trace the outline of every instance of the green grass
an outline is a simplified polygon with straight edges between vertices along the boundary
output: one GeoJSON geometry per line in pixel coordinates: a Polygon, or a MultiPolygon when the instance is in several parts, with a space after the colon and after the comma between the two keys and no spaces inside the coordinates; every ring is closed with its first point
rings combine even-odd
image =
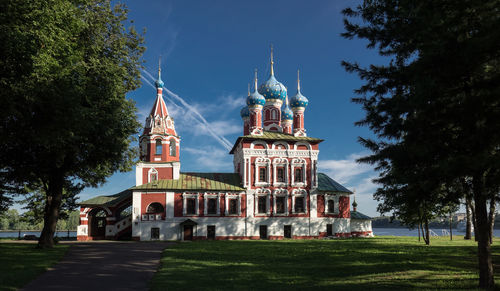
{"type": "Polygon", "coordinates": [[[8,243],[0,243],[0,290],[14,290],[24,286],[25,285],[42,273],[61,259],[69,247],[68,245],[58,245],[51,249],[43,249],[45,250],[36,249],[36,244],[8,243]]]}
{"type": "MultiPolygon", "coordinates": [[[[392,237],[387,236],[365,239],[311,240],[263,241],[201,241],[189,243],[180,243],[165,250],[161,262],[161,266],[151,282],[152,290],[185,290],[189,289],[220,290],[253,290],[257,289],[276,290],[299,290],[310,289],[341,290],[434,289],[475,289],[478,283],[477,262],[476,252],[477,244],[473,241],[464,241],[462,237],[454,237],[453,242],[446,238],[431,238],[431,246],[426,246],[413,237],[392,237]]],[[[495,239],[492,249],[494,255],[493,262],[500,263],[500,239],[495,239]]],[[[500,283],[500,271],[495,274],[495,281],[500,283]]],[[[495,269],[499,271],[500,266],[496,264],[495,269]]]]}

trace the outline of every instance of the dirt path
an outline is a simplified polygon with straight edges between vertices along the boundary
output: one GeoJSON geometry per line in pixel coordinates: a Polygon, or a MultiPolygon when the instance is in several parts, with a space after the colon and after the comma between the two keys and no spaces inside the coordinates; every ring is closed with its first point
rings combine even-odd
{"type": "Polygon", "coordinates": [[[137,290],[148,290],[148,284],[159,265],[162,250],[174,243],[160,242],[101,242],[99,243],[75,243],[61,261],[55,266],[27,285],[21,290],[137,290]]]}

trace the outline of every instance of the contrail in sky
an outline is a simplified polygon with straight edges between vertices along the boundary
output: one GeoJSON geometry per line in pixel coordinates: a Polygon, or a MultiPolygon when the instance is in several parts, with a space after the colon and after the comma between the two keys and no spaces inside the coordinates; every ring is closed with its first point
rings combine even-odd
{"type": "MultiPolygon", "coordinates": [[[[228,150],[232,149],[232,144],[224,137],[219,135],[210,127],[210,123],[198,112],[196,108],[187,103],[183,98],[174,93],[164,86],[166,93],[177,100],[189,111],[194,114],[195,118],[194,119],[206,129],[209,134],[219,142],[222,146],[228,150]]],[[[141,78],[147,82],[151,86],[155,89],[155,86],[141,74],[141,78]]],[[[145,74],[149,76],[153,80],[155,80],[153,76],[148,72],[146,70],[142,70],[145,74]]],[[[178,105],[174,103],[176,106],[178,105]]]]}

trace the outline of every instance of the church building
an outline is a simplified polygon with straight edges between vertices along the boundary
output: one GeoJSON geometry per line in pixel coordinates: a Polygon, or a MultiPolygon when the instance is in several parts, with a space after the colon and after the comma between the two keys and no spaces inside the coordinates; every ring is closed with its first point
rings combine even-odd
{"type": "Polygon", "coordinates": [[[82,241],[103,239],[162,240],[247,239],[306,239],[336,237],[373,236],[370,217],[356,211],[356,201],[350,206],[350,197],[353,193],[330,177],[318,171],[319,146],[322,139],[307,136],[305,124],[306,111],[309,101],[301,92],[300,81],[298,77],[296,94],[289,99],[286,87],[275,78],[273,56],[271,51],[269,78],[259,86],[256,72],[253,92],[248,94],[246,105],[241,111],[243,136],[238,137],[229,153],[233,155],[234,173],[202,173],[181,171],[181,139],[175,129],[174,119],[170,116],[163,95],[163,84],[160,68],[156,82],[156,98],[139,140],[140,160],[136,166],[136,177],[135,186],[113,195],[96,197],[80,203],[80,224],[77,231],[77,239],[82,241]]]}

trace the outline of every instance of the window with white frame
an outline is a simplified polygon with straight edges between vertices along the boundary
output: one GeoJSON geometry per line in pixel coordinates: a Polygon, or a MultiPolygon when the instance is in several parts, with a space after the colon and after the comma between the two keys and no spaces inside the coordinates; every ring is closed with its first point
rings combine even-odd
{"type": "Polygon", "coordinates": [[[175,157],[176,155],[176,142],[174,138],[171,138],[169,142],[169,154],[170,156],[175,157]]]}
{"type": "Polygon", "coordinates": [[[156,145],[155,150],[155,154],[157,155],[161,155],[162,153],[162,140],[160,139],[156,139],[155,144],[156,145]]]}
{"type": "Polygon", "coordinates": [[[273,194],[274,206],[274,214],[277,215],[287,215],[288,213],[288,191],[285,189],[276,189],[273,194]]]}
{"type": "Polygon", "coordinates": [[[284,158],[275,158],[273,161],[273,174],[274,178],[273,183],[276,186],[286,186],[288,181],[287,168],[288,170],[288,159],[284,158]]]}
{"type": "Polygon", "coordinates": [[[303,159],[293,159],[291,164],[292,182],[292,186],[295,186],[302,187],[307,185],[306,180],[306,161],[303,159]]]}
{"type": "Polygon", "coordinates": [[[256,210],[256,214],[261,215],[271,214],[270,213],[270,197],[271,191],[268,189],[257,189],[255,197],[256,210]]]}
{"type": "Polygon", "coordinates": [[[151,182],[158,180],[158,171],[156,169],[152,168],[149,171],[148,183],[151,182]]]}
{"type": "Polygon", "coordinates": [[[292,195],[292,207],[293,213],[297,213],[298,214],[303,213],[307,213],[307,203],[306,205],[307,199],[306,201],[307,195],[307,191],[303,189],[294,189],[292,195]]]}
{"type": "Polygon", "coordinates": [[[225,199],[225,203],[226,207],[225,208],[225,214],[228,215],[239,215],[241,214],[240,203],[240,195],[236,194],[226,194],[225,199]]]}
{"type": "Polygon", "coordinates": [[[198,194],[196,193],[184,193],[183,196],[183,215],[188,216],[194,216],[198,215],[199,203],[198,198],[198,194]]]}
{"type": "Polygon", "coordinates": [[[267,186],[269,185],[270,177],[270,170],[269,172],[270,164],[270,159],[266,158],[257,158],[255,162],[256,172],[256,180],[255,185],[260,186],[267,186]]]}
{"type": "Polygon", "coordinates": [[[220,206],[219,199],[219,194],[215,193],[211,194],[205,194],[204,199],[204,214],[207,215],[219,215],[220,213],[220,209],[219,204],[220,206]]]}
{"type": "Polygon", "coordinates": [[[325,200],[324,198],[325,204],[325,213],[330,214],[338,214],[338,197],[335,195],[325,195],[325,200]]]}

